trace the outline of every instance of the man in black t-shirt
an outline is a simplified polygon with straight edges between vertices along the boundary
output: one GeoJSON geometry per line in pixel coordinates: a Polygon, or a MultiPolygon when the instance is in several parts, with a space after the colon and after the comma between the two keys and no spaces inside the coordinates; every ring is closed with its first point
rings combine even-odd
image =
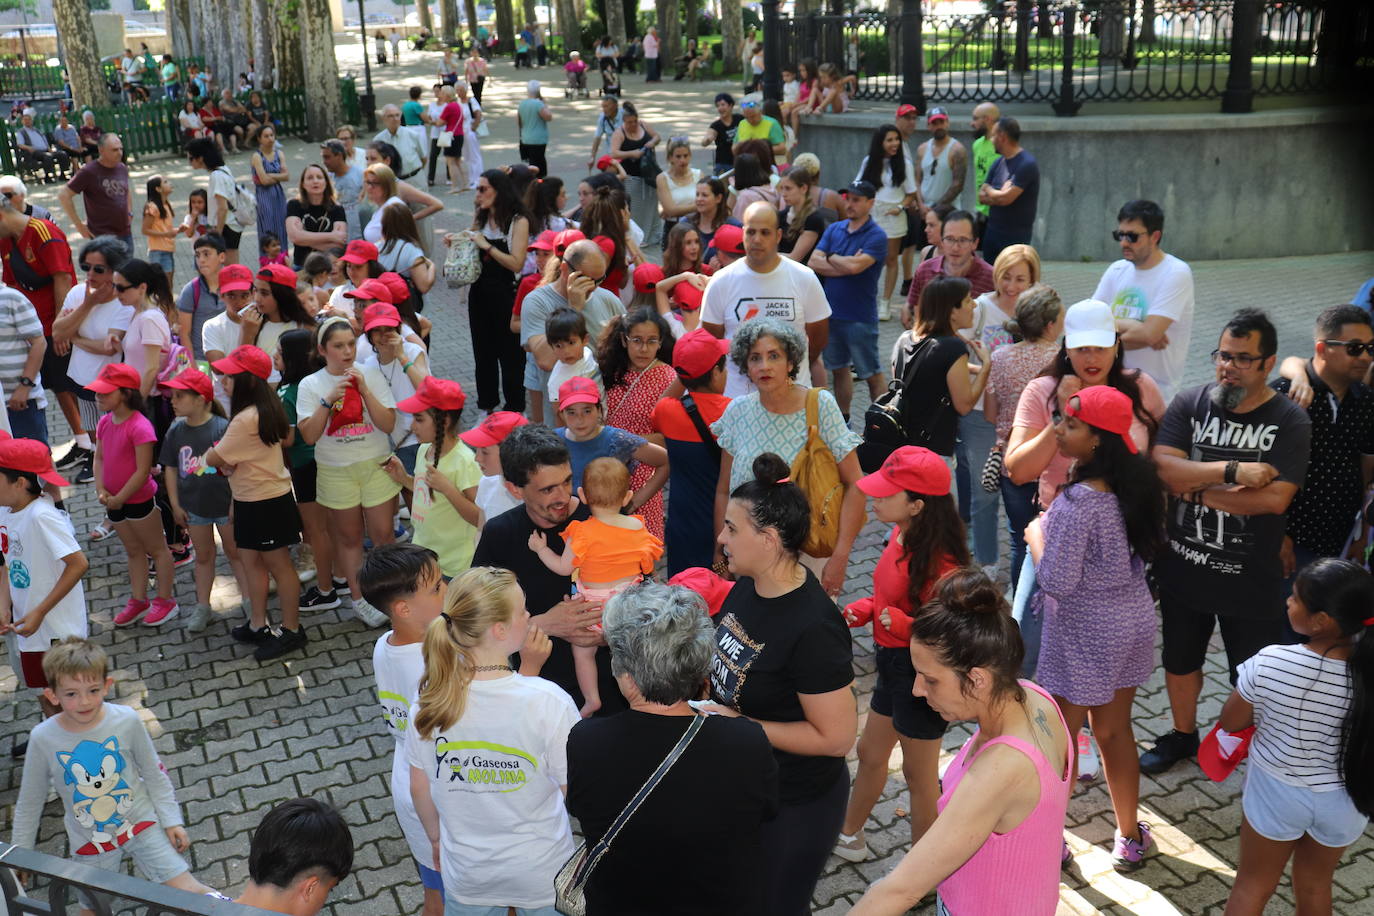
{"type": "Polygon", "coordinates": [[[1168,532],[1170,547],[1155,563],[1163,625],[1163,660],[1174,728],[1141,757],[1141,772],[1155,774],[1198,752],[1197,703],[1203,681],[1202,668],[1212,631],[1219,621],[1233,684],[1240,664],[1266,645],[1283,642],[1285,610],[1280,555],[1288,507],[1303,482],[1309,459],[1311,422],[1305,412],[1266,384],[1277,350],[1276,330],[1262,311],[1244,308],[1229,320],[1212,355],[1217,382],[1179,392],[1167,410],[1152,453],[1169,493],[1168,532]]]}
{"type": "Polygon", "coordinates": [[[717,120],[713,121],[701,142],[701,146],[715,146],[713,175],[719,175],[733,168],[734,157],[733,146],[742,116],[734,112],[735,99],[729,92],[721,92],[716,95],[714,102],[718,115],[717,120]]]}
{"type": "Polygon", "coordinates": [[[561,534],[570,522],[590,518],[590,510],[573,496],[570,453],[561,438],[546,426],[530,425],[514,429],[500,445],[500,458],[507,487],[523,504],[485,522],[471,565],[502,567],[513,572],[525,593],[526,606],[539,628],[553,638],[553,650],[540,675],[562,687],[580,708],[584,701],[574,670],[571,645],[599,646],[597,657],[602,705],[598,715],[610,715],[628,707],[610,671],[610,655],[600,631],[588,629],[600,622],[601,604],[570,596],[571,578],[552,572],[528,546],[530,535],[537,529],[545,535],[549,548],[559,555],[565,549],[561,534]]]}

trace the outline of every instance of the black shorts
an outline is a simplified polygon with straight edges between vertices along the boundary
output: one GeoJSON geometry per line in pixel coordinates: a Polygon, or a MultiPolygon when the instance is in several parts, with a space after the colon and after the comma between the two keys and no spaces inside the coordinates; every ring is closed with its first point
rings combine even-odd
{"type": "Polygon", "coordinates": [[[919,244],[924,247],[925,242],[924,223],[918,210],[911,208],[905,210],[907,225],[907,231],[902,242],[902,250],[915,247],[919,244]]]}
{"type": "Polygon", "coordinates": [[[74,392],[83,388],[71,380],[68,374],[70,358],[70,349],[66,354],[57,355],[52,335],[45,335],[46,347],[41,366],[41,379],[45,387],[56,393],[74,392]]]}
{"type": "Polygon", "coordinates": [[[137,521],[146,517],[155,510],[155,499],[149,499],[138,503],[127,503],[119,509],[107,508],[105,513],[111,522],[137,521]]]}
{"type": "Polygon", "coordinates": [[[1232,684],[1236,683],[1239,665],[1266,646],[1285,642],[1284,625],[1287,616],[1285,611],[1263,615],[1217,615],[1197,609],[1181,601],[1162,596],[1160,602],[1163,634],[1161,660],[1166,672],[1177,675],[1191,674],[1203,668],[1212,634],[1219,622],[1232,684]]]}
{"type": "Polygon", "coordinates": [[[316,461],[312,460],[298,467],[293,465],[290,470],[296,504],[312,504],[316,502],[316,486],[318,467],[316,461]]]}
{"type": "Polygon", "coordinates": [[[877,679],[869,707],[874,713],[892,718],[894,730],[902,737],[919,740],[936,740],[943,737],[948,724],[939,714],[932,710],[924,698],[914,696],[912,692],[916,674],[908,648],[890,648],[879,646],[875,651],[877,679]]]}
{"type": "Polygon", "coordinates": [[[230,228],[226,225],[221,235],[225,245],[226,249],[237,251],[240,247],[240,243],[243,235],[243,231],[237,231],[230,228]]]}
{"type": "Polygon", "coordinates": [[[302,526],[297,505],[291,494],[287,493],[278,497],[257,501],[247,501],[233,500],[233,524],[234,538],[239,549],[266,552],[289,547],[300,542],[302,526]]]}

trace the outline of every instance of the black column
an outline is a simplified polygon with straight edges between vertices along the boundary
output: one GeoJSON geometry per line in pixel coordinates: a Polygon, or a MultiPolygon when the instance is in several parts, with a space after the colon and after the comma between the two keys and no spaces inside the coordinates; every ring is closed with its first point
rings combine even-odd
{"type": "Polygon", "coordinates": [[[902,85],[900,99],[901,103],[914,105],[923,114],[926,108],[926,97],[923,86],[923,73],[924,67],[922,33],[922,17],[920,0],[902,0],[900,25],[902,53],[902,85]]]}
{"type": "Polygon", "coordinates": [[[1259,0],[1234,0],[1233,11],[1230,61],[1226,88],[1222,96],[1222,112],[1227,113],[1247,113],[1253,110],[1254,89],[1253,85],[1252,62],[1255,49],[1259,20],[1259,0]]]}
{"type": "Polygon", "coordinates": [[[763,0],[762,5],[763,37],[765,66],[762,85],[763,98],[782,101],[781,57],[783,44],[781,33],[783,26],[779,13],[779,0],[763,0]]]}

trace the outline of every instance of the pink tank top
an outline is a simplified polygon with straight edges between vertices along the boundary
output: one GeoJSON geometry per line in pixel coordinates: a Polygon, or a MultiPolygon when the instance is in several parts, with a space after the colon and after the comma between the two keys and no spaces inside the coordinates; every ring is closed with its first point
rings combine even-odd
{"type": "MultiPolygon", "coordinates": [[[[1053,916],[1058,908],[1062,838],[1071,784],[1066,776],[1068,757],[1057,767],[1052,767],[1038,749],[1019,738],[1004,736],[989,741],[970,758],[967,752],[977,738],[976,730],[946,771],[938,809],[942,812],[979,752],[1001,743],[1022,752],[1034,763],[1040,782],[1040,801],[1022,823],[1006,834],[991,834],[982,847],[938,887],[941,902],[952,916],[971,914],[1016,913],[1020,916],[1053,916]]],[[[1053,703],[1052,697],[1037,685],[1021,679],[1022,687],[1034,691],[1053,703]]],[[[1067,731],[1067,725],[1055,706],[1060,726],[1067,731]]]]}

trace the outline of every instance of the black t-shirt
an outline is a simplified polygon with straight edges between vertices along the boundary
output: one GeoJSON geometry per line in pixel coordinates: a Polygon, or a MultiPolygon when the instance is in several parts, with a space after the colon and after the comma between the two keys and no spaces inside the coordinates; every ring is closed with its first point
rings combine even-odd
{"type": "MultiPolygon", "coordinates": [[[[302,229],[307,232],[320,233],[327,233],[332,231],[335,223],[346,223],[346,216],[343,206],[336,204],[327,207],[322,204],[304,205],[298,198],[287,201],[286,217],[299,217],[302,221],[302,229]]],[[[293,258],[296,269],[302,267],[307,256],[316,249],[303,245],[295,245],[293,252],[293,258]]]]}
{"type": "Polygon", "coordinates": [[[731,115],[731,121],[728,125],[719,118],[712,122],[709,129],[715,133],[715,165],[728,166],[733,165],[734,157],[732,148],[735,142],[738,125],[742,120],[742,115],[736,113],[731,115]]]}
{"type": "MultiPolygon", "coordinates": [[[[563,600],[571,590],[571,577],[558,575],[547,568],[537,555],[529,550],[528,540],[535,527],[523,504],[488,520],[483,529],[472,560],[472,566],[492,566],[512,570],[525,593],[527,608],[532,616],[541,615],[563,600]]],[[[562,687],[580,708],[585,699],[578,687],[570,643],[554,637],[552,653],[540,675],[562,687]]],[[[610,671],[610,650],[603,646],[598,649],[597,658],[602,706],[599,714],[609,714],[626,709],[627,705],[610,671]]],[[[562,532],[571,521],[591,518],[587,504],[579,504],[577,510],[563,523],[552,528],[542,528],[550,548],[558,555],[564,551],[562,532]]]]}
{"type": "Polygon", "coordinates": [[[960,357],[966,356],[968,351],[962,338],[954,335],[926,338],[903,350],[899,357],[897,376],[903,380],[902,415],[909,442],[930,449],[941,456],[953,456],[959,415],[951,403],[948,385],[948,371],[960,357]]]}
{"type": "MultiPolygon", "coordinates": [[[[1285,596],[1279,554],[1286,523],[1285,515],[1235,515],[1169,498],[1168,531],[1171,547],[1154,564],[1162,597],[1207,613],[1240,616],[1271,616],[1282,613],[1285,596]]],[[[1232,461],[1269,463],[1279,471],[1278,479],[1302,487],[1309,460],[1311,422],[1306,412],[1286,397],[1278,394],[1248,413],[1234,413],[1213,405],[1210,395],[1214,382],[1178,393],[1165,413],[1157,438],[1157,445],[1179,449],[1195,462],[1232,461]]]]}
{"type": "MultiPolygon", "coordinates": [[[[767,911],[762,900],[760,827],[775,815],[778,804],[778,772],[769,743],[760,726],[748,720],[711,715],[672,768],[631,817],[593,873],[586,886],[587,912],[593,916],[640,916],[650,910],[657,916],[692,916],[703,913],[746,916],[767,911]],[[693,874],[689,863],[709,861],[708,874],[693,874]]],[[[608,718],[585,720],[574,726],[567,743],[568,785],[566,808],[578,821],[589,845],[597,841],[680,738],[691,721],[688,717],[665,716],[629,710],[608,718]]]]}
{"type": "MultiPolygon", "coordinates": [[[[815,232],[818,237],[823,234],[827,226],[825,218],[818,212],[814,210],[803,219],[802,228],[797,237],[806,232],[815,232]]],[[[788,232],[784,228],[779,241],[779,252],[785,255],[790,253],[795,249],[796,239],[788,240],[788,232]]],[[[790,208],[785,208],[779,212],[779,225],[786,227],[786,222],[790,208]]]]}
{"type": "MultiPolygon", "coordinates": [[[[716,651],[711,667],[711,687],[713,699],[759,721],[800,722],[806,719],[799,694],[824,694],[843,688],[853,681],[851,634],[834,602],[827,596],[815,576],[808,570],[804,584],[786,595],[769,599],[757,596],[752,578],[741,578],[730,591],[717,618],[716,651]]],[[[782,803],[801,803],[814,799],[830,788],[845,768],[844,757],[804,756],[774,749],[779,768],[779,793],[782,803]]]]}

